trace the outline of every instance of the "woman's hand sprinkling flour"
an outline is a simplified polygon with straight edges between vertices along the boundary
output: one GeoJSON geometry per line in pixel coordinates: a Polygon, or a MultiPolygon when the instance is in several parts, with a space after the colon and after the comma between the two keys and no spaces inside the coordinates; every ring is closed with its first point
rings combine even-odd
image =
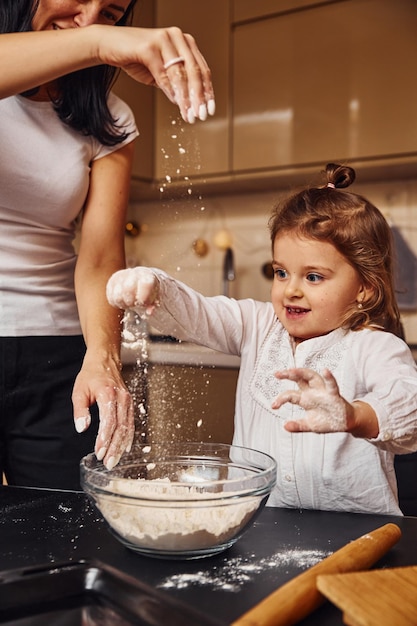
{"type": "Polygon", "coordinates": [[[275,378],[291,380],[297,383],[298,389],[285,391],[278,396],[272,404],[272,408],[277,409],[287,402],[298,405],[305,410],[305,418],[295,421],[288,421],[285,425],[285,429],[291,432],[314,432],[319,433],[342,432],[349,432],[357,436],[366,429],[366,436],[371,438],[378,436],[378,427],[375,431],[375,420],[368,424],[368,417],[375,417],[373,409],[368,405],[362,402],[348,403],[340,394],[338,385],[335,378],[328,369],[324,370],[322,375],[308,368],[296,368],[275,373],[275,378]]]}
{"type": "Polygon", "coordinates": [[[146,312],[149,316],[158,304],[159,292],[159,283],[154,273],[146,268],[129,268],[131,269],[121,270],[112,275],[107,284],[107,298],[110,304],[121,309],[132,309],[140,313],[146,312]]]}

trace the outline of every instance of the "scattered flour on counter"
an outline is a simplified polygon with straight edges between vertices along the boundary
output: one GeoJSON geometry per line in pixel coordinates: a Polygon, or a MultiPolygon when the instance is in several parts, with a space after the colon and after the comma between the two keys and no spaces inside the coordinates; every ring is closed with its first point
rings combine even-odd
{"type": "Polygon", "coordinates": [[[72,511],[71,507],[66,506],[62,503],[58,505],[58,509],[64,513],[68,513],[72,511]]]}
{"type": "Polygon", "coordinates": [[[313,566],[331,554],[331,551],[285,548],[264,558],[256,559],[254,555],[250,557],[237,557],[229,559],[224,558],[224,565],[203,569],[195,573],[185,573],[175,574],[163,580],[157,587],[165,589],[184,589],[193,586],[207,586],[224,591],[233,592],[241,591],[243,585],[255,581],[258,574],[269,570],[282,571],[282,569],[295,568],[302,571],[313,566]]]}
{"type": "Polygon", "coordinates": [[[186,484],[172,483],[168,480],[157,480],[131,479],[123,482],[111,481],[106,489],[122,496],[144,497],[141,502],[131,503],[126,499],[117,500],[117,496],[108,496],[101,495],[97,497],[97,505],[105,519],[116,532],[126,540],[140,547],[171,551],[196,550],[205,549],[229,540],[247,523],[259,505],[261,497],[250,497],[230,502],[233,492],[228,492],[228,502],[218,502],[219,493],[201,492],[198,484],[186,484]]]}

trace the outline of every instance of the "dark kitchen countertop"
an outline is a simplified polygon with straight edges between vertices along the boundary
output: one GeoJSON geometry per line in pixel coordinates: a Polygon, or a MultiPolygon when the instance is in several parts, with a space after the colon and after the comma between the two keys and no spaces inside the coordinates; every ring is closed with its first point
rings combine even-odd
{"type": "MultiPolygon", "coordinates": [[[[417,518],[265,508],[249,531],[229,550],[213,557],[187,561],[163,560],[140,556],[121,545],[111,534],[101,516],[83,493],[22,488],[2,486],[0,490],[0,571],[62,562],[95,559],[112,566],[226,624],[233,621],[285,582],[352,540],[388,522],[399,524],[403,534],[401,539],[379,563],[378,567],[393,567],[417,564],[417,518]]],[[[343,624],[341,611],[327,603],[299,624],[306,625],[335,626],[343,624]]]]}

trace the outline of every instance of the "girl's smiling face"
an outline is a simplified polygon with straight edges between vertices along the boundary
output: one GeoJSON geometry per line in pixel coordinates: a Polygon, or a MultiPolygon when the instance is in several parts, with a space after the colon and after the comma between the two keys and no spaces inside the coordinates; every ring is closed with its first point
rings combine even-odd
{"type": "Polygon", "coordinates": [[[298,342],[311,338],[324,335],[341,326],[347,310],[355,306],[366,298],[366,290],[356,269],[352,267],[332,243],[306,238],[291,232],[276,236],[273,248],[274,256],[273,260],[274,276],[271,297],[274,310],[279,320],[294,339],[298,342]]]}
{"type": "Polygon", "coordinates": [[[34,17],[32,26],[34,30],[46,30],[82,27],[94,24],[112,25],[117,23],[122,17],[130,5],[130,0],[40,0],[34,17]]]}

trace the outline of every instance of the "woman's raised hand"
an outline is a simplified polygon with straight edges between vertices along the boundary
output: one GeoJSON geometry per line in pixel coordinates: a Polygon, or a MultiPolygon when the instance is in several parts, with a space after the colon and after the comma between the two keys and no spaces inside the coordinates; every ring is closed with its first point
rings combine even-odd
{"type": "Polygon", "coordinates": [[[147,268],[141,267],[130,268],[132,269],[120,270],[112,275],[107,284],[106,292],[109,303],[114,306],[121,309],[132,309],[142,313],[145,311],[149,316],[158,304],[159,292],[159,283],[153,272],[147,268]]]}
{"type": "Polygon", "coordinates": [[[89,67],[105,64],[120,68],[135,80],[144,84],[157,86],[163,91],[170,101],[177,105],[184,120],[191,123],[197,119],[204,120],[215,112],[215,102],[210,70],[193,37],[176,27],[152,29],[148,28],[122,27],[93,24],[82,28],[71,28],[59,30],[7,33],[0,36],[0,63],[4,59],[0,76],[0,98],[7,97],[50,82],[66,74],[89,67]]]}
{"type": "Polygon", "coordinates": [[[179,107],[182,116],[185,121],[192,123],[197,119],[204,120],[215,112],[215,102],[210,70],[193,37],[184,33],[178,27],[148,29],[150,28],[91,26],[98,34],[97,44],[98,48],[97,57],[104,63],[119,67],[138,82],[159,87],[171,101],[179,107]]]}

